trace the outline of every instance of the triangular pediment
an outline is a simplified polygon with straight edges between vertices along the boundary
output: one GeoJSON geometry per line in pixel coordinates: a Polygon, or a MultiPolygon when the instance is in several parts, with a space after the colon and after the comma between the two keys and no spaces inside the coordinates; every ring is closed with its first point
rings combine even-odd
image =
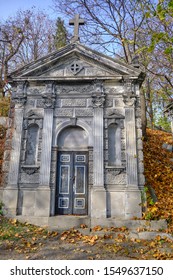
{"type": "Polygon", "coordinates": [[[105,78],[121,77],[126,75],[134,78],[138,78],[142,70],[140,70],[104,55],[90,49],[78,43],[74,44],[71,44],[65,47],[60,50],[50,54],[36,61],[31,63],[16,71],[10,74],[13,80],[18,77],[23,78],[29,78],[43,80],[52,79],[61,79],[69,77],[73,79],[78,78],[95,78],[100,77],[105,78]]]}
{"type": "Polygon", "coordinates": [[[57,77],[91,77],[93,76],[98,77],[102,77],[107,76],[105,77],[114,76],[121,76],[120,72],[108,69],[105,65],[99,65],[98,63],[94,63],[94,61],[87,60],[85,56],[85,58],[80,57],[75,54],[63,59],[63,61],[59,61],[58,63],[53,66],[44,70],[42,73],[37,73],[41,77],[46,77],[44,78],[52,77],[56,78],[57,77]]]}

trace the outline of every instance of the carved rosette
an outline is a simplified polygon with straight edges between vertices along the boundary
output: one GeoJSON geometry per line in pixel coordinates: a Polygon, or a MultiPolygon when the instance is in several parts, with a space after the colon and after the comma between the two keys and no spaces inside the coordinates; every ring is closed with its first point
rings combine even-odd
{"type": "Polygon", "coordinates": [[[105,96],[103,88],[103,84],[102,82],[98,82],[98,81],[94,83],[94,91],[92,95],[92,101],[93,107],[99,108],[97,107],[103,107],[105,102],[105,96]]]}

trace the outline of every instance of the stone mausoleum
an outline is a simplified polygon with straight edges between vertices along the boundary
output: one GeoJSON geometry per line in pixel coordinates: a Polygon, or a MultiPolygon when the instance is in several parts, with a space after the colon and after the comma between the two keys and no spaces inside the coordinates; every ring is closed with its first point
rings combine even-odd
{"type": "Polygon", "coordinates": [[[14,115],[7,135],[11,134],[11,144],[11,148],[5,151],[4,160],[4,171],[8,173],[7,182],[3,190],[3,201],[8,215],[12,215],[37,224],[47,225],[68,226],[71,218],[71,225],[78,225],[82,220],[94,225],[94,221],[102,221],[102,225],[107,219],[128,220],[134,217],[141,218],[141,194],[144,186],[141,117],[140,98],[140,87],[144,77],[138,65],[128,65],[91,49],[81,44],[78,35],[78,28],[80,23],[79,16],[76,16],[74,37],[69,45],[21,68],[10,75],[10,81],[13,88],[14,115]]]}

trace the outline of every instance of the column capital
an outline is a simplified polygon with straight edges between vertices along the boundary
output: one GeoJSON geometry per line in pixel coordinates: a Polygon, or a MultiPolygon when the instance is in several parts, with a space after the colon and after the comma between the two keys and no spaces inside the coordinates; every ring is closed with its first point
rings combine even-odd
{"type": "Polygon", "coordinates": [[[13,97],[12,95],[12,100],[15,104],[15,108],[17,109],[22,108],[25,104],[27,100],[27,92],[28,82],[26,81],[20,81],[17,85],[17,89],[14,95],[13,97]]]}
{"type": "Polygon", "coordinates": [[[123,78],[123,82],[124,86],[126,92],[131,93],[133,93],[133,89],[134,81],[128,77],[124,77],[126,78],[123,78]]]}
{"type": "Polygon", "coordinates": [[[22,109],[25,104],[27,100],[27,97],[25,96],[15,96],[13,99],[13,100],[15,104],[15,109],[22,109]]]}
{"type": "Polygon", "coordinates": [[[97,108],[100,107],[104,107],[105,99],[105,95],[103,94],[99,94],[93,93],[92,95],[92,99],[93,107],[97,108]]]}
{"type": "Polygon", "coordinates": [[[135,104],[136,100],[136,96],[134,94],[128,95],[129,94],[124,94],[123,97],[123,101],[125,105],[125,107],[133,107],[135,104]]]}
{"type": "Polygon", "coordinates": [[[105,102],[105,97],[103,85],[103,81],[101,80],[95,80],[93,84],[93,88],[92,99],[93,107],[97,108],[99,107],[103,107],[105,102]]]}
{"type": "Polygon", "coordinates": [[[45,90],[42,94],[42,97],[44,101],[44,108],[47,109],[52,109],[54,108],[56,96],[55,95],[55,87],[54,82],[50,82],[45,85],[45,90]]]}

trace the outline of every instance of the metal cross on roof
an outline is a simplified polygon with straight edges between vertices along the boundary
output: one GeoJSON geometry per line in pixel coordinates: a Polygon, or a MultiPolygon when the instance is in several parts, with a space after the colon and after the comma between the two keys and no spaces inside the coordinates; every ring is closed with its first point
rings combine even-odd
{"type": "Polygon", "coordinates": [[[69,21],[69,25],[74,25],[74,35],[71,41],[74,42],[75,42],[79,40],[79,25],[84,25],[85,22],[84,19],[81,19],[79,14],[76,14],[74,18],[69,21]]]}

